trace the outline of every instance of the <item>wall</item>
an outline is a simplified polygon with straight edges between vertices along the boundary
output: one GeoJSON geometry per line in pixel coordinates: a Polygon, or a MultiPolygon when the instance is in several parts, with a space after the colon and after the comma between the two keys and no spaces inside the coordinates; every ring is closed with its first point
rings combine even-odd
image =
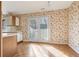
{"type": "Polygon", "coordinates": [[[66,44],[68,40],[68,11],[65,9],[63,10],[54,11],[54,13],[52,13],[49,15],[50,19],[49,20],[50,25],[50,29],[51,35],[50,33],[51,39],[50,37],[50,42],[55,43],[62,44],[66,44]]]}
{"type": "Polygon", "coordinates": [[[74,2],[69,9],[69,46],[74,49],[78,54],[79,52],[79,2],[77,1],[78,2],[74,2]]]}
{"type": "Polygon", "coordinates": [[[1,46],[1,0],[0,3],[0,57],[1,55],[1,49],[2,51],[1,46]]]}
{"type": "MultiPolygon", "coordinates": [[[[62,9],[62,10],[51,11],[49,12],[45,12],[45,15],[48,16],[49,20],[48,18],[49,30],[49,34],[50,38],[49,36],[49,42],[54,43],[63,44],[67,44],[68,38],[68,11],[66,9],[62,9]]],[[[34,13],[28,14],[20,15],[20,24],[22,28],[21,29],[21,30],[23,34],[23,38],[24,40],[28,40],[28,19],[26,19],[30,16],[40,16],[44,15],[43,12],[36,12],[38,13],[34,13]]]]}

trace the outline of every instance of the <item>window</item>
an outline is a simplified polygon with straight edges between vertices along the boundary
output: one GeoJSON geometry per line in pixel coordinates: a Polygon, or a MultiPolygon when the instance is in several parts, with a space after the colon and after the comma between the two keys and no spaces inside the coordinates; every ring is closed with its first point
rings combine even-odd
{"type": "Polygon", "coordinates": [[[39,16],[37,17],[32,17],[28,18],[29,20],[29,39],[35,41],[42,41],[45,40],[43,41],[48,40],[48,27],[47,29],[48,22],[47,24],[48,17],[46,16],[39,16]]]}

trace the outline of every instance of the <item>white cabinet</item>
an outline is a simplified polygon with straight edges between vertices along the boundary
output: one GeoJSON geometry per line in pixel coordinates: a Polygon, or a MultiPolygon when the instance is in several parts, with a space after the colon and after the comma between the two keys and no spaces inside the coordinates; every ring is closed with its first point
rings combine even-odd
{"type": "Polygon", "coordinates": [[[18,32],[20,33],[17,33],[17,42],[23,41],[22,40],[22,32],[18,32]]]}

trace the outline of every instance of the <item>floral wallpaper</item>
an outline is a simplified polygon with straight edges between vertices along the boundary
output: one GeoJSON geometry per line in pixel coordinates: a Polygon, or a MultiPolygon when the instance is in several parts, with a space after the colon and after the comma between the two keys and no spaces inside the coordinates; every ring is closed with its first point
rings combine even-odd
{"type": "Polygon", "coordinates": [[[79,53],[79,1],[74,2],[70,7],[69,10],[69,46],[73,48],[75,51],[79,53]]]}
{"type": "Polygon", "coordinates": [[[62,10],[55,11],[55,12],[50,14],[49,17],[49,22],[50,26],[49,24],[50,28],[50,40],[49,41],[53,43],[62,44],[67,44],[68,42],[68,14],[66,13],[68,13],[66,9],[62,10]]]}
{"type": "Polygon", "coordinates": [[[22,35],[23,40],[28,40],[28,25],[27,16],[20,16],[20,23],[22,35]]]}

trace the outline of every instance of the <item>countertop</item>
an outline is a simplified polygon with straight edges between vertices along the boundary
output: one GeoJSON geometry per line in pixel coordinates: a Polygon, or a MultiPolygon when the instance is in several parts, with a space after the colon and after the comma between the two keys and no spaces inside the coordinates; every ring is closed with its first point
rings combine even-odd
{"type": "Polygon", "coordinates": [[[16,33],[2,33],[2,37],[7,37],[17,35],[16,33]]]}

